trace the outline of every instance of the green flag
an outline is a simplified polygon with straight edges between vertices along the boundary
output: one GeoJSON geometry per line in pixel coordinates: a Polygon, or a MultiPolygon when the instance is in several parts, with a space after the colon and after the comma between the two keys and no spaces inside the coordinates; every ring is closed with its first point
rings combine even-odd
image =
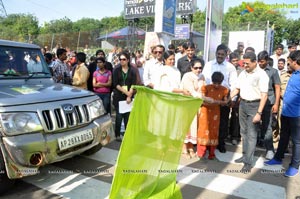
{"type": "Polygon", "coordinates": [[[137,92],[132,109],[126,131],[120,150],[116,166],[110,194],[111,199],[166,199],[181,199],[182,197],[179,186],[176,183],[177,170],[182,149],[183,142],[186,134],[194,117],[202,103],[201,99],[194,98],[172,93],[153,90],[145,87],[135,86],[137,92]]]}

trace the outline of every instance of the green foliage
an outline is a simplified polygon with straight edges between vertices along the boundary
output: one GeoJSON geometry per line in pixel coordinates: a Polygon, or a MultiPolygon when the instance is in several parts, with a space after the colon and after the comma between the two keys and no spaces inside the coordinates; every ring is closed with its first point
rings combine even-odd
{"type": "Polygon", "coordinates": [[[202,11],[198,10],[193,14],[193,22],[194,20],[193,30],[199,32],[204,33],[205,31],[205,25],[206,11],[202,11]]]}
{"type": "Polygon", "coordinates": [[[48,23],[46,23],[45,22],[44,27],[41,28],[41,33],[45,34],[46,33],[59,33],[72,32],[73,28],[73,23],[69,18],[65,17],[64,18],[56,20],[52,20],[48,23]]]}
{"type": "Polygon", "coordinates": [[[285,33],[286,33],[285,37],[288,41],[289,42],[299,42],[300,40],[300,19],[296,19],[298,20],[288,20],[287,25],[286,23],[285,33]]]}
{"type": "Polygon", "coordinates": [[[154,31],[154,17],[147,17],[139,19],[138,23],[138,27],[142,28],[144,30],[149,32],[154,31]]]}
{"type": "Polygon", "coordinates": [[[285,34],[284,32],[286,23],[286,19],[283,13],[274,10],[270,10],[267,5],[262,2],[246,3],[244,3],[238,6],[230,8],[224,16],[223,25],[223,35],[222,42],[228,43],[229,31],[245,31],[249,30],[251,31],[262,30],[266,30],[269,22],[269,27],[275,27],[274,44],[281,43],[284,38],[285,34]],[[246,5],[253,9],[253,12],[242,12],[246,9],[246,5]]]}
{"type": "MultiPolygon", "coordinates": [[[[0,16],[0,38],[9,40],[33,42],[43,46],[53,46],[57,43],[74,48],[82,47],[86,45],[90,47],[100,45],[95,39],[100,36],[127,26],[129,22],[123,18],[125,12],[121,12],[120,16],[116,17],[106,17],[101,19],[83,18],[77,21],[73,22],[67,17],[60,19],[47,22],[41,27],[38,26],[38,19],[34,16],[30,14],[10,14],[6,18],[0,16]]],[[[222,42],[228,43],[228,36],[230,31],[243,31],[266,30],[268,25],[274,28],[275,32],[274,45],[281,43],[284,38],[290,41],[298,41],[300,37],[300,19],[296,20],[287,20],[284,14],[274,10],[270,10],[266,4],[257,1],[250,3],[244,2],[240,5],[229,9],[224,15],[223,22],[223,33],[222,42]],[[253,7],[253,12],[243,13],[247,6],[253,7]]],[[[197,10],[193,15],[193,30],[199,32],[205,33],[206,11],[197,10]]],[[[136,26],[150,32],[154,30],[154,17],[139,18],[136,22],[136,26]]],[[[175,19],[178,24],[182,23],[180,16],[175,19]]]]}
{"type": "Polygon", "coordinates": [[[100,20],[96,19],[88,18],[83,18],[75,22],[73,22],[73,26],[72,31],[89,31],[99,29],[99,30],[103,28],[103,26],[100,20]]]}
{"type": "Polygon", "coordinates": [[[103,25],[104,29],[104,30],[100,32],[104,33],[107,33],[108,31],[110,32],[116,30],[117,30],[124,27],[128,25],[126,20],[121,16],[117,17],[106,17],[101,19],[101,24],[103,25]]]}
{"type": "Polygon", "coordinates": [[[13,14],[9,15],[5,18],[0,18],[0,34],[2,39],[14,40],[21,41],[30,41],[39,34],[39,30],[38,21],[36,17],[30,14],[13,14]]]}

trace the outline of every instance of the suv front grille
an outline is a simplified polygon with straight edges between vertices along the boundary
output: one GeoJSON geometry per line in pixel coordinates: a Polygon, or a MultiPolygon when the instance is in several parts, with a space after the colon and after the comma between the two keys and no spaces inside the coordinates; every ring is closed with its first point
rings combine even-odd
{"type": "Polygon", "coordinates": [[[42,122],[46,128],[45,129],[46,132],[50,132],[67,128],[79,126],[79,125],[90,122],[89,112],[86,104],[82,105],[78,105],[74,106],[73,112],[64,112],[64,110],[60,107],[61,108],[56,108],[52,110],[42,110],[41,112],[42,118],[42,122]]]}

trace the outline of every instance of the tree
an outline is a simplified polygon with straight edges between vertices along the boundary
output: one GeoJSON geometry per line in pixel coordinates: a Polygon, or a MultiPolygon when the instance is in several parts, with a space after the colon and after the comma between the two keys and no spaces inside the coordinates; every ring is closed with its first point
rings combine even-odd
{"type": "Polygon", "coordinates": [[[25,41],[30,42],[39,34],[39,30],[38,21],[36,17],[30,14],[11,14],[4,18],[0,18],[1,24],[0,22],[0,26],[1,38],[4,39],[20,41],[25,41]]]}
{"type": "Polygon", "coordinates": [[[246,3],[244,3],[238,6],[230,8],[224,16],[223,25],[223,38],[221,42],[228,43],[229,31],[233,31],[262,30],[266,30],[268,22],[270,27],[272,26],[275,28],[274,43],[275,45],[281,43],[284,38],[285,33],[284,33],[286,21],[286,18],[283,13],[277,12],[279,11],[270,10],[268,6],[262,2],[246,3]]]}
{"type": "Polygon", "coordinates": [[[139,19],[138,26],[139,27],[144,30],[149,32],[154,31],[154,17],[146,17],[139,19]]]}
{"type": "Polygon", "coordinates": [[[299,43],[300,41],[300,28],[299,30],[300,24],[300,19],[296,20],[288,20],[288,22],[286,24],[285,33],[286,33],[285,37],[289,43],[291,42],[295,43],[299,43]]]}
{"type": "Polygon", "coordinates": [[[96,42],[86,42],[89,41],[95,41],[97,37],[99,37],[101,30],[103,30],[103,25],[100,20],[96,19],[88,18],[83,18],[73,23],[73,32],[76,32],[74,36],[75,39],[77,39],[78,43],[79,46],[83,46],[87,45],[90,46],[96,42]]]}
{"type": "Polygon", "coordinates": [[[123,16],[118,16],[120,17],[106,17],[101,19],[101,24],[102,24],[104,29],[102,29],[104,30],[100,32],[103,34],[107,34],[105,33],[110,32],[116,30],[117,30],[124,27],[128,25],[127,22],[128,21],[124,19],[123,16]]]}
{"type": "Polygon", "coordinates": [[[193,19],[194,23],[193,27],[195,31],[204,33],[205,32],[206,12],[206,11],[197,10],[193,15],[193,19]]]}
{"type": "Polygon", "coordinates": [[[80,31],[89,31],[99,29],[99,32],[103,27],[103,25],[100,20],[91,18],[83,18],[75,22],[73,22],[73,26],[72,30],[77,32],[80,31]]]}
{"type": "Polygon", "coordinates": [[[56,20],[51,20],[48,24],[47,22],[43,25],[45,26],[41,28],[41,32],[42,34],[51,33],[51,34],[55,33],[72,32],[73,28],[73,23],[69,18],[65,17],[64,18],[56,20]]]}
{"type": "Polygon", "coordinates": [[[73,30],[73,23],[69,18],[65,17],[64,18],[56,20],[51,20],[48,24],[47,21],[41,29],[41,32],[44,36],[42,40],[43,41],[47,40],[47,42],[43,42],[39,45],[49,45],[52,47],[57,44],[64,47],[76,46],[77,37],[74,38],[74,37],[67,33],[71,33],[73,30]],[[51,42],[51,43],[48,42],[52,41],[51,42]],[[55,43],[52,42],[56,41],[55,42],[55,43]],[[60,34],[63,33],[65,34],[60,34]]]}

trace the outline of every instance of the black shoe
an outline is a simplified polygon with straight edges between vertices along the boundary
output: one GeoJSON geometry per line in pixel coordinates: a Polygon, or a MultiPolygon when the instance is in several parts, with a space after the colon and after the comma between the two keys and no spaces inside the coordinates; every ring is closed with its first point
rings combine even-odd
{"type": "Polygon", "coordinates": [[[221,154],[222,153],[226,153],[226,149],[225,146],[219,146],[217,147],[221,154]]]}
{"type": "Polygon", "coordinates": [[[250,173],[252,168],[253,167],[249,164],[244,164],[243,168],[241,169],[241,173],[245,173],[243,174],[247,173],[250,173]]]}
{"type": "Polygon", "coordinates": [[[244,160],[243,155],[242,157],[235,160],[233,161],[236,163],[243,163],[244,160]]]}

